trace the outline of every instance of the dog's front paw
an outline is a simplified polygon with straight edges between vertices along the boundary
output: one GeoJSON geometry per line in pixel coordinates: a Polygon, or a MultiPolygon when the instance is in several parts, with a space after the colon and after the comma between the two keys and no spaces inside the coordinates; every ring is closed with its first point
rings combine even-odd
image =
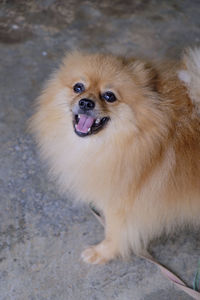
{"type": "Polygon", "coordinates": [[[106,241],[103,241],[103,242],[95,246],[90,247],[83,251],[81,255],[82,260],[87,263],[96,264],[103,264],[107,262],[115,257],[115,253],[114,252],[110,246],[106,241]]]}
{"type": "Polygon", "coordinates": [[[97,250],[95,246],[88,248],[82,252],[81,257],[84,262],[94,264],[101,264],[106,263],[107,259],[100,253],[97,250]]]}

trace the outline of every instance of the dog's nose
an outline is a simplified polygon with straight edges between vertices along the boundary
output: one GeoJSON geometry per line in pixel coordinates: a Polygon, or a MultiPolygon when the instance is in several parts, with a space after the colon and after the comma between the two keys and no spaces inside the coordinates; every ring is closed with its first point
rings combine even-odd
{"type": "Polygon", "coordinates": [[[93,110],[95,106],[95,105],[94,101],[93,101],[89,99],[81,99],[79,102],[79,107],[84,110],[93,110]]]}

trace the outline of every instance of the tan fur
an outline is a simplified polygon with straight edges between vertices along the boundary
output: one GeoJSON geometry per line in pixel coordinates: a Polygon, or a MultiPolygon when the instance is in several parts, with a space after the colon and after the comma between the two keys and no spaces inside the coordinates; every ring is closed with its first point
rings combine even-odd
{"type": "MultiPolygon", "coordinates": [[[[92,202],[103,211],[106,219],[105,238],[103,242],[84,251],[82,256],[85,261],[93,263],[100,263],[108,261],[118,255],[126,256],[129,252],[134,251],[137,255],[146,249],[150,240],[158,236],[164,231],[168,233],[180,226],[186,224],[199,224],[200,219],[200,120],[197,113],[196,104],[200,99],[189,99],[190,92],[179,79],[177,74],[179,66],[164,65],[150,67],[144,62],[133,60],[128,60],[110,55],[95,54],[89,55],[75,52],[65,58],[61,67],[48,82],[37,103],[36,111],[30,122],[30,128],[35,135],[41,151],[42,156],[49,164],[51,173],[58,181],[61,191],[65,193],[72,192],[78,199],[88,202],[92,202]],[[72,107],[81,97],[89,97],[93,99],[101,115],[109,115],[111,120],[98,134],[81,138],[74,133],[72,122],[72,107]],[[118,99],[115,103],[106,103],[99,98],[99,94],[108,89],[114,91],[118,99]],[[81,96],[74,93],[73,84],[81,81],[87,86],[86,90],[81,96]]],[[[200,85],[200,75],[196,80],[200,85]]]]}

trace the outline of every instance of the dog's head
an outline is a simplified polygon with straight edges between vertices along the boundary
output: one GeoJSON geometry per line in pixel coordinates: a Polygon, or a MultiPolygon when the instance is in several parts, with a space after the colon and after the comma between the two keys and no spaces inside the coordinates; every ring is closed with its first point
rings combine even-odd
{"type": "Polygon", "coordinates": [[[138,122],[142,117],[145,122],[145,116],[148,112],[148,102],[144,94],[150,89],[150,81],[152,81],[152,75],[148,68],[144,63],[137,61],[125,59],[111,55],[97,54],[81,54],[76,52],[69,55],[64,59],[63,64],[58,74],[61,83],[63,88],[67,89],[67,104],[71,113],[71,121],[73,125],[74,131],[79,137],[90,137],[96,134],[102,133],[108,131],[110,127],[120,134],[121,131],[138,130],[138,122]]]}

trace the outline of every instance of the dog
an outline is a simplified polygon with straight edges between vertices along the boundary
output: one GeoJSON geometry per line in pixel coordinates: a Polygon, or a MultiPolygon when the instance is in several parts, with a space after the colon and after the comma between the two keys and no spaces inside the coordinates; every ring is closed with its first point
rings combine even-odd
{"type": "Polygon", "coordinates": [[[55,178],[62,193],[72,193],[77,200],[91,203],[102,211],[105,218],[105,237],[102,242],[83,251],[81,256],[84,262],[95,264],[105,263],[118,256],[125,257],[132,252],[138,255],[146,252],[149,242],[163,233],[169,234],[182,226],[190,224],[196,227],[200,222],[200,80],[200,49],[196,48],[187,50],[180,61],[175,63],[165,62],[154,63],[132,58],[128,58],[109,54],[93,54],[74,52],[66,55],[60,67],[47,82],[41,95],[37,100],[35,111],[30,121],[30,130],[34,135],[40,150],[41,157],[48,163],[51,175],[55,178]]]}

